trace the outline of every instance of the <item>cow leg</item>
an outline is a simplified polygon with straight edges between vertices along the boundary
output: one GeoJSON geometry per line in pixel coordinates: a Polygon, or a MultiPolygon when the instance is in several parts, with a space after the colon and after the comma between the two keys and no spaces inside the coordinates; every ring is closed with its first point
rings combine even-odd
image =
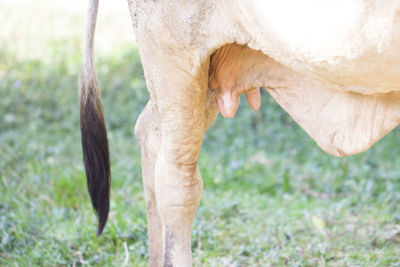
{"type": "Polygon", "coordinates": [[[214,98],[211,94],[208,94],[207,100],[207,105],[196,106],[198,114],[204,114],[204,117],[200,120],[195,121],[192,119],[181,117],[178,124],[175,119],[163,125],[163,129],[168,129],[172,132],[163,131],[163,140],[157,161],[155,173],[155,177],[156,195],[158,207],[162,221],[164,245],[163,246],[163,254],[164,266],[192,266],[191,243],[191,233],[192,223],[198,206],[200,202],[203,189],[202,179],[197,161],[205,130],[210,126],[215,119],[217,114],[217,110],[214,98]]]}
{"type": "Polygon", "coordinates": [[[162,266],[162,235],[161,220],[157,210],[157,204],[155,196],[154,181],[154,174],[155,164],[160,146],[161,139],[159,117],[153,102],[149,101],[145,108],[138,119],[135,128],[135,134],[140,143],[141,149],[142,176],[146,202],[147,214],[149,253],[149,266],[162,266]]]}
{"type": "MultiPolygon", "coordinates": [[[[181,68],[168,65],[168,73],[174,69],[174,75],[163,76],[161,71],[157,72],[157,79],[153,79],[152,73],[147,73],[149,89],[160,116],[160,125],[159,130],[161,135],[158,153],[154,156],[155,160],[154,179],[154,187],[157,209],[161,219],[163,243],[163,253],[162,260],[164,266],[192,266],[191,247],[191,229],[193,220],[202,195],[203,185],[197,162],[204,134],[213,119],[207,119],[207,117],[215,117],[216,112],[211,112],[206,108],[208,103],[214,101],[208,92],[208,61],[205,61],[194,74],[186,71],[180,72],[181,68]]],[[[211,109],[216,109],[214,103],[211,109]]]]}
{"type": "MultiPolygon", "coordinates": [[[[163,258],[164,266],[191,266],[192,261],[191,254],[191,227],[198,206],[200,202],[203,188],[202,181],[197,163],[198,152],[201,142],[201,138],[195,134],[191,136],[181,136],[183,142],[178,144],[178,138],[172,142],[167,139],[172,138],[163,132],[163,138],[159,154],[156,162],[155,175],[155,187],[158,210],[161,216],[163,237],[163,258]],[[196,138],[198,140],[187,140],[188,138],[192,139],[196,138]]],[[[179,126],[185,132],[184,128],[190,128],[181,120],[179,126]]],[[[204,124],[199,124],[200,128],[204,127],[204,124]]],[[[176,127],[173,131],[179,131],[176,127]]],[[[170,125],[177,127],[179,125],[170,125]]],[[[162,125],[167,127],[167,124],[162,125]]]]}
{"type": "MultiPolygon", "coordinates": [[[[163,240],[162,223],[157,208],[157,201],[155,197],[154,174],[155,164],[160,147],[161,141],[161,126],[157,108],[153,102],[149,101],[145,108],[139,117],[135,127],[135,134],[140,142],[142,157],[142,174],[146,201],[148,229],[149,251],[149,266],[163,266],[163,240]]],[[[206,123],[206,128],[210,127],[214,121],[217,115],[217,110],[213,96],[209,90],[207,95],[205,115],[206,123]]],[[[171,247],[171,240],[166,240],[166,253],[172,253],[167,249],[171,247]]],[[[170,259],[167,254],[167,259],[170,259]]]]}

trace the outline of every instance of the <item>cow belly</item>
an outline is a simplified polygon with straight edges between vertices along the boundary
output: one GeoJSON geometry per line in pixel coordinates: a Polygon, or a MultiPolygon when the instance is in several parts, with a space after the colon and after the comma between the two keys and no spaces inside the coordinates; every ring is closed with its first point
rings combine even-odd
{"type": "Polygon", "coordinates": [[[301,90],[296,88],[278,89],[268,89],[269,93],[316,142],[324,151],[335,156],[343,156],[355,154],[365,151],[386,134],[398,125],[400,121],[400,96],[394,93],[369,96],[355,93],[342,92],[323,88],[308,87],[305,85],[301,90]]]}
{"type": "Polygon", "coordinates": [[[269,59],[271,70],[265,71],[269,67],[264,68],[263,73],[270,73],[274,69],[275,76],[265,75],[263,81],[271,95],[316,142],[327,153],[337,156],[344,156],[359,153],[366,150],[400,123],[400,92],[365,94],[343,90],[337,90],[336,84],[322,79],[317,79],[312,76],[299,73],[269,59]],[[283,81],[276,86],[275,80],[283,81]]]}

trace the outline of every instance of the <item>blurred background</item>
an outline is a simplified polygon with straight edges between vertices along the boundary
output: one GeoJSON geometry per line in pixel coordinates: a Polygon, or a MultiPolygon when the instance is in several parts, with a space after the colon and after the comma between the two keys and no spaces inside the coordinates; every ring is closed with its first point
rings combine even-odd
{"type": "MultiPolygon", "coordinates": [[[[95,237],[96,221],[87,192],[82,161],[77,94],[77,75],[80,69],[87,1],[75,0],[0,0],[0,266],[146,266],[148,257],[145,206],[142,188],[139,145],[133,134],[133,125],[148,99],[146,88],[126,1],[100,1],[96,38],[96,56],[111,151],[112,173],[111,214],[104,233],[100,238],[95,237]]],[[[316,145],[267,94],[262,93],[262,108],[255,114],[243,99],[236,118],[231,120],[220,117],[206,135],[199,162],[204,181],[204,195],[193,226],[192,245],[194,264],[198,266],[400,266],[400,132],[397,128],[364,154],[340,159],[325,154],[316,145]]]]}

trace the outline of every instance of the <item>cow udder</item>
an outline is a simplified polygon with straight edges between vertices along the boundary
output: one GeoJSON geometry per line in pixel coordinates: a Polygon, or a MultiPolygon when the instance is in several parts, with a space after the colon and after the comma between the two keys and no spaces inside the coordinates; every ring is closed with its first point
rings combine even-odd
{"type": "Polygon", "coordinates": [[[259,106],[259,95],[255,89],[262,85],[280,105],[316,142],[327,153],[337,156],[343,156],[363,152],[399,124],[400,120],[400,93],[386,93],[371,95],[365,95],[347,90],[337,90],[338,84],[318,77],[296,72],[259,51],[254,50],[244,45],[229,44],[220,48],[210,57],[209,86],[213,91],[220,111],[226,117],[231,117],[235,115],[241,94],[246,94],[251,105],[259,106]]]}

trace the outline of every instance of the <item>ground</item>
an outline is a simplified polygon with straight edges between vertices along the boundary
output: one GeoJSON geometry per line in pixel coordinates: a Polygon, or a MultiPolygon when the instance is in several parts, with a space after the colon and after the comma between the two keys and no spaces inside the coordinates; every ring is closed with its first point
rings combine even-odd
{"type": "MultiPolygon", "coordinates": [[[[81,64],[83,24],[86,7],[78,1],[57,1],[57,6],[50,1],[41,0],[41,5],[27,5],[23,9],[17,4],[26,2],[0,0],[0,17],[4,19],[0,31],[0,266],[146,266],[147,256],[146,218],[141,178],[139,145],[133,134],[133,125],[148,99],[140,63],[125,2],[120,7],[105,11],[108,5],[100,5],[97,58],[104,107],[109,136],[112,165],[111,214],[104,233],[100,238],[95,237],[96,221],[87,192],[81,153],[77,93],[77,74],[81,64]]],[[[396,129],[364,154],[340,159],[328,155],[320,150],[316,145],[267,94],[263,93],[261,111],[253,112],[243,98],[236,118],[232,120],[219,117],[206,136],[199,162],[204,181],[204,195],[193,226],[192,245],[195,266],[400,266],[400,130],[396,129]]]]}

